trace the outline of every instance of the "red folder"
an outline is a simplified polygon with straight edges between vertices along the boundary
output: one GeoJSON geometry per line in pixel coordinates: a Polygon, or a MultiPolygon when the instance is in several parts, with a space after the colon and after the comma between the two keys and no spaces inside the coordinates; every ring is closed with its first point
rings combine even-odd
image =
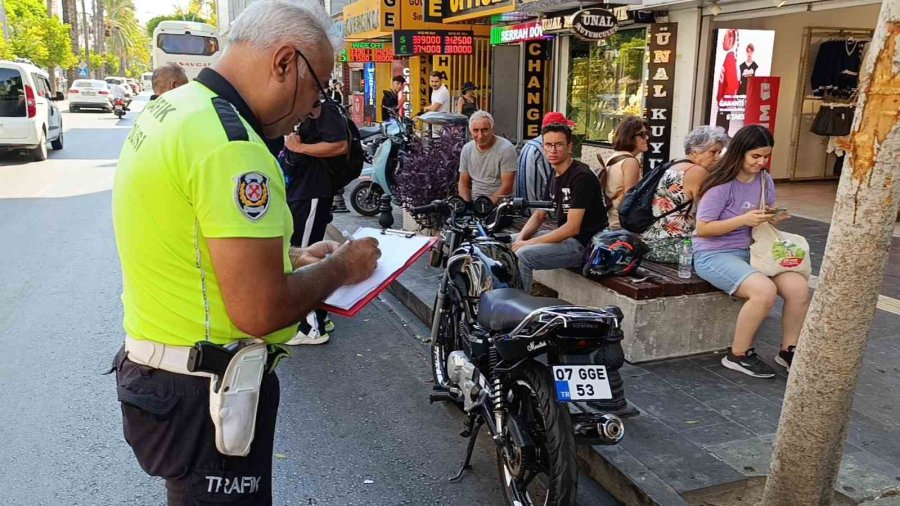
{"type": "Polygon", "coordinates": [[[353,317],[364,307],[374,299],[382,292],[404,272],[423,256],[434,244],[438,237],[434,237],[411,257],[401,268],[380,285],[349,309],[338,308],[324,303],[320,305],[320,308],[336,315],[347,317],[353,317]]]}

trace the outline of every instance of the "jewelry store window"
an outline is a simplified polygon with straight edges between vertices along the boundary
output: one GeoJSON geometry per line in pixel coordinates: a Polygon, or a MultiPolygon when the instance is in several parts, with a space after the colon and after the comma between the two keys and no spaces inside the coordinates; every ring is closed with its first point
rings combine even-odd
{"type": "Polygon", "coordinates": [[[611,144],[617,125],[627,116],[642,116],[644,109],[647,51],[646,28],[621,31],[599,42],[582,41],[573,36],[569,38],[570,53],[566,94],[567,106],[567,117],[578,123],[574,131],[577,143],[611,144]]]}

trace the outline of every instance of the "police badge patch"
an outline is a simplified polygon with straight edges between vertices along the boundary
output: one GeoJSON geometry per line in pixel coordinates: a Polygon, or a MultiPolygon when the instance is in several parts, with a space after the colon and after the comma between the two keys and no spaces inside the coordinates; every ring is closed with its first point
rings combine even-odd
{"type": "Polygon", "coordinates": [[[235,201],[240,211],[248,218],[252,220],[258,220],[265,214],[268,208],[269,200],[269,192],[268,177],[258,172],[249,172],[238,176],[235,180],[235,201]]]}

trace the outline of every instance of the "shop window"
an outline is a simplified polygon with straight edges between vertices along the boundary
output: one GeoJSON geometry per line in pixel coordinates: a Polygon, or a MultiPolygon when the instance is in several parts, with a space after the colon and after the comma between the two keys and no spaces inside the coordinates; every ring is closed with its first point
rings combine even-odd
{"type": "Polygon", "coordinates": [[[571,37],[567,89],[567,117],[578,123],[574,132],[579,141],[611,143],[616,127],[623,118],[630,115],[642,116],[644,105],[647,43],[645,28],[619,32],[599,42],[587,42],[571,37]]]}

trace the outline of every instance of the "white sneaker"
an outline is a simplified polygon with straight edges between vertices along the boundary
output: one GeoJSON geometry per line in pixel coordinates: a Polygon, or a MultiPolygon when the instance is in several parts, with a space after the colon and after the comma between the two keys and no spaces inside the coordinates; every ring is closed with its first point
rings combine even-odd
{"type": "Polygon", "coordinates": [[[318,328],[311,328],[308,335],[301,330],[298,330],[295,336],[284,344],[288,345],[317,345],[326,343],[330,337],[328,333],[319,334],[318,328]]]}

